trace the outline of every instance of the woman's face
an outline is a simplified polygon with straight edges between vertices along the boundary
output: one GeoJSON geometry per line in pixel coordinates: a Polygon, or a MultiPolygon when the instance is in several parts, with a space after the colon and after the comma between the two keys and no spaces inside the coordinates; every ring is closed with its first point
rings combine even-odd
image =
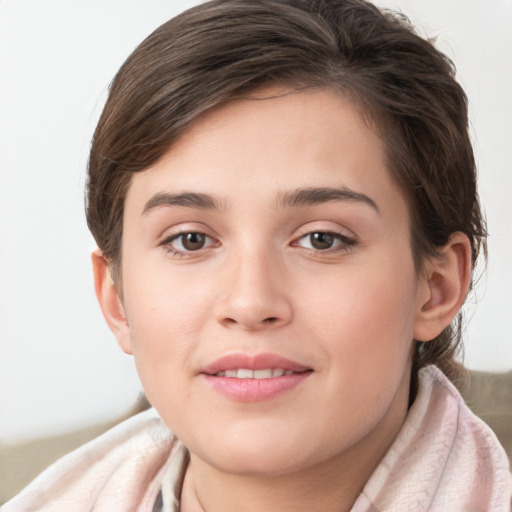
{"type": "Polygon", "coordinates": [[[146,394],[164,420],[200,462],[224,471],[254,475],[285,474],[342,457],[369,457],[386,449],[400,427],[407,410],[412,343],[422,304],[428,299],[428,285],[415,271],[410,244],[409,212],[404,197],[389,175],[383,142],[348,101],[331,91],[293,93],[273,90],[222,106],[200,117],[156,165],[134,176],[126,198],[122,251],[122,301],[127,321],[117,336],[124,350],[133,354],[146,394]]]}

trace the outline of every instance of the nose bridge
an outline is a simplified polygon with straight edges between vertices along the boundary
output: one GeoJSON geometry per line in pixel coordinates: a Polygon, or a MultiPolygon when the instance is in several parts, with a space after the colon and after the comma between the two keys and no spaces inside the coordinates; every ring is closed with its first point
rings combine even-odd
{"type": "Polygon", "coordinates": [[[268,247],[257,246],[249,243],[234,248],[229,256],[219,300],[217,314],[219,321],[226,325],[237,326],[249,330],[259,330],[283,325],[291,319],[291,305],[285,289],[285,274],[281,259],[278,252],[268,247]]]}

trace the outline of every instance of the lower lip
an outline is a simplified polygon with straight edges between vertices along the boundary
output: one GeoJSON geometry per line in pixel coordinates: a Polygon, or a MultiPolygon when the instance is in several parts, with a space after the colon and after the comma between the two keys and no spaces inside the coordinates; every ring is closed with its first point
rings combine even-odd
{"type": "Polygon", "coordinates": [[[294,388],[302,383],[310,376],[312,372],[308,371],[283,376],[264,379],[244,379],[225,377],[219,377],[211,375],[205,375],[206,380],[213,389],[221,394],[226,396],[231,399],[239,401],[250,402],[262,401],[271,399],[294,388]]]}

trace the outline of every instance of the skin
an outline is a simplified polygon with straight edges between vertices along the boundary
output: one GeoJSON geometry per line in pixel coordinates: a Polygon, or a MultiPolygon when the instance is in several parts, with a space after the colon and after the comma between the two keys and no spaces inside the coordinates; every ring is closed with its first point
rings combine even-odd
{"type": "Polygon", "coordinates": [[[165,422],[192,452],[182,494],[183,511],[348,510],[398,433],[407,413],[413,339],[431,340],[450,322],[463,301],[469,280],[469,245],[465,236],[456,233],[438,257],[425,262],[425,272],[416,273],[410,246],[410,217],[405,198],[388,173],[384,143],[353,106],[331,90],[294,93],[273,90],[219,107],[200,117],[156,165],[134,176],[126,197],[122,249],[122,290],[112,284],[106,264],[98,251],[93,257],[97,292],[105,317],[124,351],[133,354],[145,392],[165,422]],[[272,353],[291,359],[310,369],[310,375],[297,386],[270,399],[253,402],[236,401],[212,389],[201,371],[219,357],[235,353],[249,354],[272,353]],[[330,189],[331,194],[320,194],[297,205],[297,190],[330,189]],[[187,246],[182,233],[203,233],[206,237],[187,246]],[[327,232],[333,245],[315,248],[311,234],[324,240],[327,232]],[[333,198],[332,189],[345,191],[333,198]]]}

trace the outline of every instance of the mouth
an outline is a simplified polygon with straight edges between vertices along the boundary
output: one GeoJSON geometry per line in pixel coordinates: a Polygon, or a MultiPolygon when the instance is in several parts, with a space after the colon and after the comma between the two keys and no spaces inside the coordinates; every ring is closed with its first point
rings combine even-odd
{"type": "Polygon", "coordinates": [[[310,371],[313,369],[295,361],[276,354],[268,353],[253,354],[233,353],[221,357],[205,367],[201,372],[207,375],[232,378],[245,379],[266,379],[310,371]]]}
{"type": "Polygon", "coordinates": [[[239,368],[241,369],[227,370],[217,372],[214,376],[221,377],[235,378],[242,379],[267,379],[275,377],[281,377],[285,375],[292,375],[294,372],[291,370],[280,368],[270,368],[266,369],[254,370],[246,368],[239,368]]]}
{"type": "Polygon", "coordinates": [[[237,354],[230,354],[219,359],[209,365],[201,372],[212,389],[232,400],[247,402],[254,402],[268,400],[294,388],[306,381],[314,370],[292,360],[272,354],[259,354],[255,355],[237,354]]]}

